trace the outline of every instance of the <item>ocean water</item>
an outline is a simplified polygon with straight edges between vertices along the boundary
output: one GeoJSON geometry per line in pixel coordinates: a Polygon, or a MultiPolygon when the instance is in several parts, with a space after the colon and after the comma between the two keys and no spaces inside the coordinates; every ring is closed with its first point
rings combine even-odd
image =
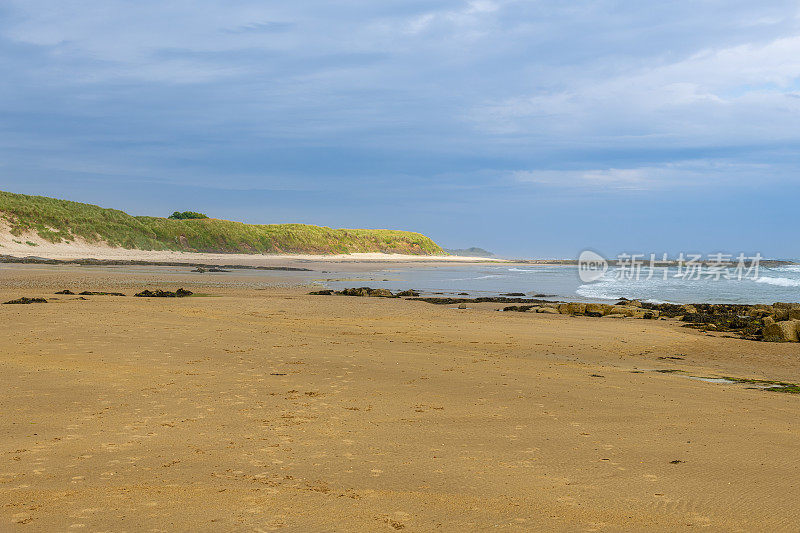
{"type": "MultiPolygon", "coordinates": [[[[712,279],[686,280],[674,269],[654,269],[652,277],[644,275],[637,279],[621,279],[618,269],[610,268],[601,279],[587,284],[580,280],[577,266],[564,265],[488,264],[462,264],[427,266],[422,265],[381,268],[357,272],[339,270],[334,262],[327,271],[289,272],[285,271],[235,270],[231,273],[205,274],[209,283],[220,282],[221,287],[234,280],[230,278],[246,279],[258,285],[315,285],[321,288],[337,289],[366,286],[393,290],[416,289],[424,295],[456,296],[460,293],[467,293],[466,297],[495,296],[510,292],[523,293],[531,297],[537,294],[547,294],[554,300],[612,303],[622,297],[660,303],[746,303],[800,302],[800,264],[768,268],[761,266],[757,279],[712,279]]],[[[72,270],[78,272],[87,270],[131,273],[149,280],[168,274],[175,279],[193,276],[189,267],[130,266],[61,266],[0,264],[0,285],[3,281],[3,270],[16,268],[72,270]]],[[[187,288],[191,287],[191,281],[187,280],[187,288]]]]}
{"type": "Polygon", "coordinates": [[[545,265],[484,265],[396,268],[353,274],[343,274],[346,278],[317,278],[317,282],[328,288],[339,289],[347,287],[364,286],[394,290],[413,288],[427,295],[438,294],[452,296],[465,291],[469,297],[492,296],[512,292],[520,292],[530,296],[537,294],[550,294],[553,300],[611,302],[623,297],[658,303],[746,303],[800,302],[800,265],[794,265],[766,268],[761,266],[757,279],[750,276],[743,279],[687,279],[674,268],[655,268],[651,278],[645,273],[637,279],[623,279],[617,268],[610,268],[601,279],[587,284],[580,280],[577,266],[545,265]]]}

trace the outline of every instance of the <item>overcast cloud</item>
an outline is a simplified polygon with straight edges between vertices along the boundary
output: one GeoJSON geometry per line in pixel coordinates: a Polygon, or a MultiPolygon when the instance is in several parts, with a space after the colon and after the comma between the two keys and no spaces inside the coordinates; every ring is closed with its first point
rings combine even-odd
{"type": "Polygon", "coordinates": [[[0,6],[0,189],[100,203],[139,214],[163,214],[178,209],[204,210],[215,216],[258,222],[301,221],[335,226],[394,227],[422,231],[451,247],[478,245],[511,255],[573,256],[586,246],[606,252],[755,251],[782,257],[800,257],[794,222],[800,186],[800,11],[795,1],[573,2],[543,1],[345,1],[341,2],[5,0],[0,6]]]}

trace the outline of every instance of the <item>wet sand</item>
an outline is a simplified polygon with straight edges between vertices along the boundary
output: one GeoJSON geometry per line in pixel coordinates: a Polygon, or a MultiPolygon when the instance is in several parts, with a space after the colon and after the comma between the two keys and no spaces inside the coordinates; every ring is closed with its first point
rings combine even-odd
{"type": "Polygon", "coordinates": [[[236,274],[214,277],[21,265],[0,270],[0,302],[23,296],[53,298],[55,290],[120,290],[129,294],[145,288],[175,289],[180,283],[205,296],[176,299],[60,296],[46,304],[0,305],[0,436],[0,531],[235,531],[288,529],[300,531],[631,530],[794,530],[800,518],[799,396],[694,380],[653,369],[681,369],[691,375],[748,377],[800,382],[800,350],[797,345],[751,342],[682,328],[675,322],[496,312],[498,305],[482,304],[466,310],[398,299],[310,296],[276,272],[274,288],[236,274]]]}

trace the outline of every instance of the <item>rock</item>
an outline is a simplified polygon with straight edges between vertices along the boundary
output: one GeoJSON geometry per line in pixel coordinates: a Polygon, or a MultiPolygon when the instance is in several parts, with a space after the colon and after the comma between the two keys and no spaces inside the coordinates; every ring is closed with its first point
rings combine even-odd
{"type": "Polygon", "coordinates": [[[764,326],[767,326],[775,323],[775,320],[770,316],[765,316],[763,319],[764,326]]]}
{"type": "Polygon", "coordinates": [[[388,289],[375,289],[367,287],[361,287],[359,288],[348,288],[335,293],[335,294],[347,296],[372,297],[395,297],[388,289]]]}
{"type": "Polygon", "coordinates": [[[659,311],[655,310],[649,310],[634,306],[628,306],[616,305],[611,307],[609,312],[615,314],[620,314],[624,316],[642,319],[653,319],[659,317],[659,311]]]}
{"type": "Polygon", "coordinates": [[[124,296],[126,295],[122,293],[112,292],[100,292],[84,291],[78,294],[85,296],[124,296]]]}
{"type": "Polygon", "coordinates": [[[402,291],[397,293],[396,296],[403,297],[417,297],[421,294],[418,292],[410,289],[408,290],[402,291]]]}
{"type": "Polygon", "coordinates": [[[640,308],[624,305],[614,305],[610,311],[609,315],[610,314],[620,315],[628,317],[632,317],[642,310],[638,309],[640,308]]]}
{"type": "Polygon", "coordinates": [[[459,304],[458,307],[458,309],[467,309],[467,305],[465,304],[459,304]]]}
{"type": "Polygon", "coordinates": [[[369,288],[363,287],[365,288],[346,288],[341,291],[337,291],[336,294],[347,296],[356,296],[363,297],[368,295],[369,288]]]}
{"type": "Polygon", "coordinates": [[[630,306],[641,308],[643,304],[642,303],[641,301],[637,300],[630,300],[627,305],[630,306]]]}
{"type": "Polygon", "coordinates": [[[22,304],[43,303],[47,303],[47,300],[43,298],[32,298],[22,297],[15,300],[4,302],[4,304],[22,304]]]}
{"type": "Polygon", "coordinates": [[[387,289],[374,289],[370,291],[369,290],[368,296],[373,297],[390,297],[388,298],[395,297],[393,293],[387,289]]]}
{"type": "Polygon", "coordinates": [[[139,293],[135,294],[135,297],[185,297],[194,294],[190,291],[181,288],[174,292],[157,289],[156,291],[145,290],[139,293]]]}
{"type": "Polygon", "coordinates": [[[790,309],[785,307],[781,307],[775,306],[774,311],[772,315],[775,321],[784,321],[789,319],[789,313],[790,309]]]}
{"type": "Polygon", "coordinates": [[[525,293],[517,292],[513,292],[509,293],[501,294],[501,296],[514,297],[521,297],[525,296],[525,293]]]}
{"type": "Polygon", "coordinates": [[[558,309],[561,314],[577,315],[581,315],[585,314],[586,310],[587,304],[581,303],[566,303],[558,305],[558,309]]]}
{"type": "Polygon", "coordinates": [[[691,305],[683,305],[679,307],[680,311],[684,314],[697,314],[698,312],[697,308],[695,306],[691,305]]]}
{"type": "Polygon", "coordinates": [[[325,290],[321,290],[309,292],[309,295],[331,295],[335,292],[332,290],[327,289],[325,290]]]}
{"type": "Polygon", "coordinates": [[[537,305],[522,305],[520,306],[507,306],[502,309],[502,311],[529,312],[527,311],[535,312],[535,309],[541,307],[537,305]]]}
{"type": "Polygon", "coordinates": [[[800,320],[788,320],[784,321],[775,322],[765,326],[763,330],[763,340],[769,342],[798,342],[798,331],[800,328],[800,320]]]}
{"type": "Polygon", "coordinates": [[[612,306],[607,304],[599,304],[594,303],[590,304],[586,304],[585,313],[586,316],[597,317],[601,317],[611,312],[612,306]]]}
{"type": "Polygon", "coordinates": [[[788,319],[791,320],[800,320],[800,309],[790,309],[788,312],[788,319]]]}
{"type": "Polygon", "coordinates": [[[769,316],[774,314],[775,310],[772,306],[762,305],[753,305],[747,312],[748,316],[757,318],[769,316]]]}
{"type": "Polygon", "coordinates": [[[62,295],[75,295],[75,293],[69,290],[65,290],[67,289],[60,291],[55,293],[55,294],[62,295]]]}

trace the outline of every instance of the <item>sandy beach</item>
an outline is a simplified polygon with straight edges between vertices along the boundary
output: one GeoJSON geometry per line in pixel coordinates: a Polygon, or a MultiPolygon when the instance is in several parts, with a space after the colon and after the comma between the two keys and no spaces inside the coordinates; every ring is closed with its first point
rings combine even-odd
{"type": "Polygon", "coordinates": [[[553,530],[587,531],[708,529],[716,531],[793,530],[800,519],[797,395],[686,378],[724,376],[800,381],[798,345],[746,341],[688,329],[671,320],[620,320],[497,311],[495,303],[464,309],[399,299],[307,295],[304,287],[264,287],[234,273],[214,279],[185,275],[178,279],[199,296],[177,299],[134,298],[130,295],[145,288],[177,289],[178,277],[37,265],[5,266],[0,272],[0,301],[24,296],[49,298],[48,304],[1,305],[0,362],[4,385],[0,394],[0,522],[2,531],[271,531],[378,531],[553,530]],[[125,292],[129,296],[54,296],[60,289],[125,292]]]}

